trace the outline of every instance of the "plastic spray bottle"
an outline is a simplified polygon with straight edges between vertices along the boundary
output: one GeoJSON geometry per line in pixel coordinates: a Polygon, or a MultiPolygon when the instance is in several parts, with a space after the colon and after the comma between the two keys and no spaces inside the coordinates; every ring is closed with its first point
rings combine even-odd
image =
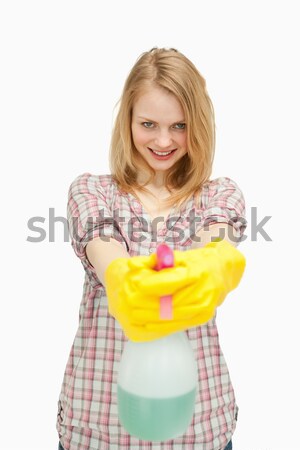
{"type": "MultiPolygon", "coordinates": [[[[193,350],[185,332],[176,332],[165,337],[148,342],[137,342],[127,341],[124,347],[118,375],[118,410],[120,422],[129,434],[143,440],[156,441],[165,441],[183,435],[190,424],[194,413],[195,402],[198,380],[198,372],[193,350]]],[[[172,249],[164,243],[157,247],[157,263],[156,270],[161,270],[174,265],[174,257],[172,249]]],[[[162,296],[160,300],[160,320],[172,320],[172,296],[162,296]]]]}

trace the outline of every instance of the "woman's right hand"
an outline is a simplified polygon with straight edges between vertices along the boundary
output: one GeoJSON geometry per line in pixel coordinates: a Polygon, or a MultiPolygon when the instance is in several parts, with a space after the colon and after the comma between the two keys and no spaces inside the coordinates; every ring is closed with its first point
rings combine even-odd
{"type": "MultiPolygon", "coordinates": [[[[160,300],[160,296],[167,292],[167,294],[173,294],[182,284],[182,280],[178,281],[178,274],[175,268],[168,269],[164,269],[164,289],[160,284],[154,283],[146,289],[142,287],[142,281],[148,280],[153,276],[156,278],[159,273],[155,268],[157,263],[156,254],[148,256],[136,256],[129,258],[116,258],[108,265],[105,271],[105,283],[108,302],[109,313],[119,322],[126,336],[131,340],[136,342],[153,340],[163,336],[160,331],[151,332],[147,328],[153,315],[159,319],[160,300]],[[142,310],[142,318],[139,316],[142,310]],[[135,319],[138,314],[139,318],[135,319]]],[[[169,334],[164,330],[163,335],[169,334]]]]}

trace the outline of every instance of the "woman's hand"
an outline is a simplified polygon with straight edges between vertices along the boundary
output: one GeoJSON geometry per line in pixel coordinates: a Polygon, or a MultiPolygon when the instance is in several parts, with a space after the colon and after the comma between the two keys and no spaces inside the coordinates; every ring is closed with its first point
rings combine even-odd
{"type": "Polygon", "coordinates": [[[139,256],[114,260],[107,268],[105,275],[106,279],[106,287],[109,304],[109,311],[121,324],[127,337],[133,341],[147,341],[159,338],[174,332],[183,330],[206,323],[214,316],[215,310],[224,300],[228,292],[237,287],[245,268],[245,259],[241,253],[226,241],[209,243],[203,248],[184,251],[174,251],[174,267],[156,271],[156,253],[148,257],[139,256]],[[172,295],[173,320],[160,320],[160,297],[164,295],[172,295]]]}

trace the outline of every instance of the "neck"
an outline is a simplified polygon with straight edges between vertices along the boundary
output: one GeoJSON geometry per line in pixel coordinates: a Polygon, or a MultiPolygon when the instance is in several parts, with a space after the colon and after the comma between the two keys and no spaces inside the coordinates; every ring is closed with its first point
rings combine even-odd
{"type": "MultiPolygon", "coordinates": [[[[152,182],[146,185],[147,188],[155,190],[162,190],[166,187],[165,182],[165,176],[163,172],[159,173],[156,173],[156,174],[152,182]]],[[[140,174],[138,177],[138,182],[141,184],[145,182],[147,177],[143,174],[140,174]]]]}

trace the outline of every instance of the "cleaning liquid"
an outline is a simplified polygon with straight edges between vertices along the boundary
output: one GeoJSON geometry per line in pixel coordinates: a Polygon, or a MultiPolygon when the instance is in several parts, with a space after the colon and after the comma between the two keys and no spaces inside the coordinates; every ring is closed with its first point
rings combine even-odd
{"type": "Polygon", "coordinates": [[[175,438],[184,434],[192,419],[194,413],[195,399],[197,391],[197,370],[194,355],[185,333],[181,332],[154,341],[142,343],[135,343],[128,341],[123,352],[118,381],[118,400],[119,418],[121,423],[128,433],[143,440],[162,441],[175,438]]]}

